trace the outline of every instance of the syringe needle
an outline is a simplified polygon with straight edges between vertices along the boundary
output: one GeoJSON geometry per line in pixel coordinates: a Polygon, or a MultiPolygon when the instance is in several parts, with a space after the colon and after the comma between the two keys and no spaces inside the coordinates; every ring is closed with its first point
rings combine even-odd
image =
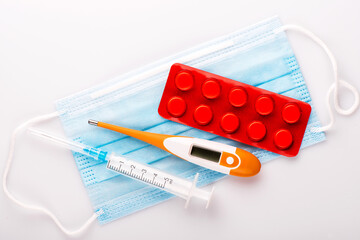
{"type": "Polygon", "coordinates": [[[27,130],[32,134],[43,138],[60,145],[68,149],[79,152],[80,150],[81,152],[84,146],[82,144],[71,141],[54,136],[50,135],[47,133],[37,129],[31,128],[27,130]]]}
{"type": "Polygon", "coordinates": [[[70,141],[54,136],[51,135],[47,133],[37,129],[30,128],[28,131],[34,135],[41,137],[59,145],[65,148],[73,151],[78,152],[96,159],[96,160],[100,160],[102,161],[106,160],[107,152],[99,150],[99,149],[88,146],[74,141],[70,141]]]}

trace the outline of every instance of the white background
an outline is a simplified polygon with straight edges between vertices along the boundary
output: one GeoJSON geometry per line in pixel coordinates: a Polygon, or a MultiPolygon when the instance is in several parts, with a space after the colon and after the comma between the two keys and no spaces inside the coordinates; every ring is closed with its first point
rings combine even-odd
{"type": "MultiPolygon", "coordinates": [[[[305,26],[326,42],[333,51],[339,63],[340,75],[360,89],[360,26],[359,1],[295,1],[283,0],[259,1],[247,0],[197,1],[193,0],[171,1],[162,0],[142,1],[98,1],[86,0],[38,1],[0,0],[0,169],[2,173],[5,166],[11,132],[22,122],[34,116],[54,111],[53,102],[60,98],[102,82],[112,77],[214,38],[231,32],[277,14],[281,17],[284,23],[295,23],[305,26]]],[[[95,222],[88,231],[78,239],[304,239],[360,239],[360,233],[360,169],[359,149],[360,111],[350,117],[336,115],[335,127],[327,133],[327,141],[303,150],[293,159],[280,158],[264,165],[260,174],[253,178],[245,179],[230,177],[217,183],[215,194],[211,207],[206,212],[200,203],[192,205],[187,211],[183,209],[184,200],[175,199],[102,226],[95,222]]],[[[27,202],[45,206],[52,210],[68,228],[75,228],[92,214],[91,206],[70,152],[45,143],[27,135],[22,135],[18,142],[15,160],[9,176],[9,186],[14,195],[27,202]]],[[[48,217],[19,207],[8,200],[1,190],[0,195],[0,239],[67,239],[48,217]]],[[[328,88],[333,81],[328,60],[320,49],[305,37],[291,32],[289,37],[314,100],[315,107],[323,123],[328,121],[324,99],[328,88]]],[[[59,120],[41,128],[62,134],[59,120]]],[[[341,91],[343,105],[348,107],[352,98],[346,91],[341,91]]]]}

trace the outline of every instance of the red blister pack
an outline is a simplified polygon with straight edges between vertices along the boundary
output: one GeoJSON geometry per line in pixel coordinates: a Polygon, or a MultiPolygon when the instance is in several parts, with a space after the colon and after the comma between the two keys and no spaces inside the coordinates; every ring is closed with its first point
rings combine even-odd
{"type": "Polygon", "coordinates": [[[311,111],[311,106],[307,103],[243,83],[181,64],[176,63],[171,67],[158,110],[159,114],[164,118],[250,145],[290,157],[296,156],[299,151],[311,111]]]}

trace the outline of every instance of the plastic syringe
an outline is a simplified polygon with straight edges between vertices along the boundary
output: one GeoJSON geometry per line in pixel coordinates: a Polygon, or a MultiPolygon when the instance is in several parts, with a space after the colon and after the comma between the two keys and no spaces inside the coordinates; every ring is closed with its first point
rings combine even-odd
{"type": "Polygon", "coordinates": [[[108,162],[106,168],[131,178],[168,192],[180,197],[186,200],[185,208],[187,207],[191,198],[194,197],[207,201],[206,208],[208,208],[214,188],[210,192],[196,187],[196,183],[198,179],[198,173],[196,174],[194,179],[192,182],[186,179],[175,176],[145,164],[140,163],[112,153],[110,154],[107,152],[100,149],[88,146],[83,144],[53,136],[45,132],[32,128],[28,131],[33,134],[58,144],[65,148],[75,151],[93,158],[97,160],[106,161],[108,162]]]}

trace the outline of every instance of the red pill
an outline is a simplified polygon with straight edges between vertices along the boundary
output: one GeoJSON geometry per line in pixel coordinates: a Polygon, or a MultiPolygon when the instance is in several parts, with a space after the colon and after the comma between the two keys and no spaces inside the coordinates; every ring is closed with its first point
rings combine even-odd
{"type": "Polygon", "coordinates": [[[290,124],[296,123],[300,118],[301,114],[301,112],[298,106],[294,103],[290,103],[290,104],[285,105],[283,109],[282,110],[282,117],[284,121],[290,124]]]}
{"type": "Polygon", "coordinates": [[[183,91],[187,91],[191,89],[193,87],[194,83],[194,79],[191,73],[184,71],[179,73],[178,73],[175,78],[175,84],[177,88],[183,91]]]}
{"type": "Polygon", "coordinates": [[[179,117],[183,115],[185,113],[186,109],[186,103],[183,98],[176,96],[170,99],[167,104],[167,109],[170,114],[175,117],[179,117]]]}
{"type": "Polygon", "coordinates": [[[194,112],[194,118],[196,122],[200,125],[206,125],[210,123],[213,117],[213,113],[210,107],[206,105],[201,105],[197,107],[194,112]]]}
{"type": "Polygon", "coordinates": [[[258,141],[262,140],[265,136],[267,131],[265,125],[260,121],[254,121],[248,126],[247,131],[247,133],[250,139],[251,139],[254,141],[258,141]]]}
{"type": "Polygon", "coordinates": [[[217,81],[210,79],[208,80],[206,80],[202,85],[202,92],[203,96],[209,99],[215,99],[219,96],[221,92],[221,88],[219,83],[217,81]]]}
{"type": "Polygon", "coordinates": [[[232,133],[236,131],[238,129],[239,125],[239,119],[235,114],[231,113],[226,113],[222,118],[220,123],[221,127],[224,131],[228,133],[232,133]]]}
{"type": "Polygon", "coordinates": [[[280,149],[285,150],[283,149],[288,149],[291,145],[293,141],[293,137],[289,130],[284,129],[280,129],[282,130],[277,131],[274,136],[274,142],[277,148],[278,147],[280,149]]]}
{"type": "Polygon", "coordinates": [[[274,107],[274,103],[270,96],[261,96],[256,100],[255,107],[256,111],[261,115],[268,115],[273,111],[274,107]]]}
{"type": "Polygon", "coordinates": [[[245,105],[247,101],[247,94],[245,90],[242,88],[239,87],[232,89],[229,94],[229,101],[232,106],[237,107],[241,107],[245,105]]]}

